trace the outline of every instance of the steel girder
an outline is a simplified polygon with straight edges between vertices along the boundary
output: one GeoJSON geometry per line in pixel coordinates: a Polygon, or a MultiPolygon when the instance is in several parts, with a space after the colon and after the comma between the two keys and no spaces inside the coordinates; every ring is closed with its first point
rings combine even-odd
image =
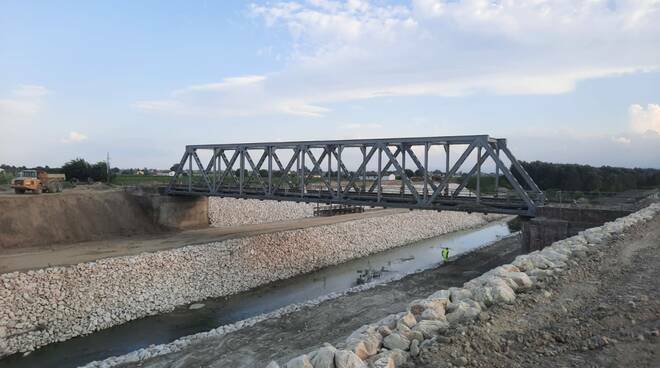
{"type": "Polygon", "coordinates": [[[497,139],[484,135],[463,136],[284,142],[199,145],[187,145],[174,176],[164,191],[170,195],[198,195],[285,201],[330,203],[368,206],[513,214],[534,216],[537,206],[543,205],[543,194],[508,148],[505,139],[497,139]],[[481,190],[482,167],[490,158],[495,166],[495,193],[486,193],[481,190]],[[434,145],[444,147],[444,170],[439,178],[433,176],[429,161],[429,152],[434,145]],[[350,171],[342,158],[344,150],[358,148],[360,153],[356,170],[350,171]],[[456,179],[462,166],[475,150],[477,156],[471,169],[458,177],[460,185],[450,189],[451,182],[456,179]],[[393,172],[400,179],[398,192],[393,194],[391,186],[383,186],[383,177],[393,172]],[[454,147],[461,147],[462,153],[450,167],[450,149],[454,147]],[[511,188],[504,197],[499,191],[501,174],[511,188]],[[522,184],[502,160],[501,151],[522,179],[522,184]],[[418,173],[417,178],[408,177],[406,157],[412,161],[412,169],[418,173]],[[476,187],[466,195],[464,190],[472,178],[476,178],[476,187]],[[368,166],[377,164],[376,178],[368,177],[368,166]],[[198,153],[205,151],[211,156],[205,167],[198,153]],[[420,160],[414,149],[423,153],[420,160]]]}

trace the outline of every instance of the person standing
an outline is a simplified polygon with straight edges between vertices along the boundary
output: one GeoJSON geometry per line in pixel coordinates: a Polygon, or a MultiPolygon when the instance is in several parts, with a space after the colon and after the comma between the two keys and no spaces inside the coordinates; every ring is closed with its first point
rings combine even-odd
{"type": "Polygon", "coordinates": [[[444,247],[442,250],[442,255],[444,263],[447,263],[449,259],[449,249],[448,247],[444,247]]]}

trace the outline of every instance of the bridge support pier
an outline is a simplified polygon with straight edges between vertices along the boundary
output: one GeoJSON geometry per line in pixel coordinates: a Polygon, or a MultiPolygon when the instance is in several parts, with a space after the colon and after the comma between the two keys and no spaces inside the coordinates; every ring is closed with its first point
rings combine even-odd
{"type": "Polygon", "coordinates": [[[161,227],[174,230],[180,230],[209,227],[208,205],[209,201],[208,197],[198,196],[193,197],[183,196],[169,196],[151,192],[138,191],[130,193],[138,202],[143,209],[152,219],[153,223],[161,227]]]}
{"type": "Polygon", "coordinates": [[[208,202],[208,197],[176,197],[159,195],[152,198],[153,214],[154,221],[160,225],[169,228],[180,230],[185,229],[209,227],[208,202]]]}
{"type": "Polygon", "coordinates": [[[522,226],[522,247],[524,252],[528,253],[533,251],[542,249],[556,241],[567,238],[569,235],[569,221],[546,218],[533,218],[524,220],[522,226]]]}
{"type": "Polygon", "coordinates": [[[556,241],[575,235],[588,228],[599,226],[605,223],[627,215],[632,211],[589,208],[569,208],[546,206],[537,208],[537,213],[538,217],[524,219],[522,229],[522,247],[524,252],[529,252],[541,249],[551,244],[556,241]]]}

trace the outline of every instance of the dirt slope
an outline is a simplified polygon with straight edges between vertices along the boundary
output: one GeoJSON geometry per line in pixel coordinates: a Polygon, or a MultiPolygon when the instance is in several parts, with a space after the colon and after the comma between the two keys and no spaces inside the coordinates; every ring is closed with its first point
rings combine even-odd
{"type": "Polygon", "coordinates": [[[143,208],[127,194],[121,191],[87,192],[78,191],[69,193],[33,195],[10,195],[0,196],[0,249],[44,245],[66,242],[77,242],[108,238],[112,236],[154,233],[162,231],[143,208]]]}
{"type": "Polygon", "coordinates": [[[489,312],[491,318],[456,330],[422,350],[416,366],[427,368],[460,366],[479,367],[660,367],[660,282],[658,278],[660,270],[660,215],[650,222],[630,231],[616,242],[604,247],[594,247],[590,258],[557,279],[550,280],[546,292],[538,290],[519,296],[513,305],[493,307],[489,312]]]}

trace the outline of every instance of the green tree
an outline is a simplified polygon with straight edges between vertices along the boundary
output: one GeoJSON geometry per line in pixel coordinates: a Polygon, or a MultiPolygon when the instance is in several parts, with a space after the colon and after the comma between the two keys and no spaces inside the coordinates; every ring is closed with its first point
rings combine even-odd
{"type": "Polygon", "coordinates": [[[103,161],[101,161],[91,166],[90,170],[90,174],[89,177],[90,177],[95,181],[100,181],[104,182],[108,181],[108,176],[107,163],[103,161]]]}
{"type": "Polygon", "coordinates": [[[74,179],[78,179],[80,181],[86,181],[91,175],[91,166],[88,162],[81,158],[77,158],[65,163],[62,167],[62,171],[66,176],[68,180],[74,179]]]}

